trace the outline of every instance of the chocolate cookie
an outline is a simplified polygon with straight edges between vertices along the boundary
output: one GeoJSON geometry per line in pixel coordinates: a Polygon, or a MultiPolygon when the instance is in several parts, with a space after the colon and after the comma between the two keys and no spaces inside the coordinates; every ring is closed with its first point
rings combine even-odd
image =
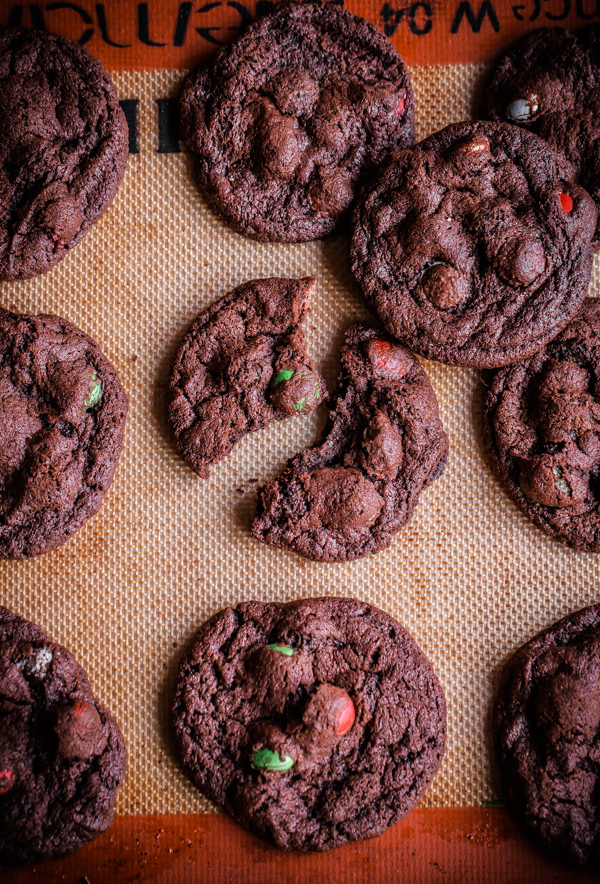
{"type": "Polygon", "coordinates": [[[425,373],[411,353],[383,334],[356,324],[347,332],[345,344],[341,352],[341,370],[336,391],[331,401],[329,419],[319,443],[292,458],[283,474],[267,483],[260,492],[257,515],[252,526],[252,535],[263,542],[299,553],[316,561],[343,561],[355,559],[388,547],[393,537],[409,520],[423,489],[442,473],[447,459],[448,440],[439,418],[437,400],[425,373]]]}
{"type": "Polygon", "coordinates": [[[544,631],[520,648],[505,668],[494,711],[494,725],[504,789],[512,810],[538,839],[549,849],[572,861],[600,870],[600,820],[598,814],[598,793],[600,786],[600,606],[595,605],[570,615],[544,631]]]}
{"type": "Polygon", "coordinates": [[[352,269],[368,302],[389,331],[420,354],[447,363],[478,367],[496,367],[526,358],[555,336],[578,310],[586,294],[592,266],[591,241],[596,222],[596,209],[590,195],[569,180],[570,170],[558,160],[545,142],[525,130],[503,123],[467,122],[451,125],[420,143],[414,150],[399,152],[364,192],[353,214],[352,269]]]}
{"type": "Polygon", "coordinates": [[[600,552],[600,301],[588,298],[575,318],[556,339],[528,360],[502,369],[486,377],[484,391],[484,433],[492,467],[526,515],[547,534],[578,550],[600,552]]]}
{"type": "Polygon", "coordinates": [[[310,308],[310,302],[316,286],[314,276],[301,279],[261,279],[244,283],[216,302],[197,319],[185,337],[174,360],[169,385],[168,416],[181,455],[198,475],[207,479],[210,466],[225,457],[242,437],[288,415],[306,413],[314,410],[326,395],[325,383],[314,370],[305,352],[302,322],[310,308]]]}
{"type": "Polygon", "coordinates": [[[65,38],[40,30],[0,28],[0,118],[3,122],[0,143],[0,280],[24,279],[43,273],[64,257],[112,202],[124,173],[128,152],[128,127],[111,81],[104,67],[81,46],[65,38]]]}
{"type": "Polygon", "coordinates": [[[71,853],[104,832],[112,824],[116,794],[126,771],[126,751],[122,734],[109,712],[96,701],[84,671],[66,648],[51,642],[40,629],[0,607],[0,811],[0,864],[32,863],[71,853]]]}
{"type": "Polygon", "coordinates": [[[120,454],[128,402],[115,370],[92,339],[66,320],[50,315],[29,316],[0,311],[0,558],[24,558],[48,551],[62,544],[98,510],[112,479],[120,454]]]}
{"type": "Polygon", "coordinates": [[[378,836],[412,810],[439,767],[444,750],[446,709],[442,690],[430,664],[407,631],[391,617],[373,606],[350,599],[325,598],[300,600],[288,604],[248,602],[220,611],[202,626],[180,668],[173,707],[173,723],[184,768],[196,786],[246,828],[286,850],[326,850],[351,841],[378,836]]]}
{"type": "Polygon", "coordinates": [[[48,638],[45,632],[38,626],[24,619],[5,608],[0,605],[0,643],[12,641],[15,642],[48,641],[48,638]]]}
{"type": "Polygon", "coordinates": [[[236,231],[261,241],[297,242],[316,239],[332,232],[351,205],[358,183],[391,151],[414,143],[413,95],[405,63],[388,40],[371,24],[332,3],[284,3],[249,27],[238,40],[220,50],[210,68],[193,70],[184,83],[180,96],[180,129],[185,144],[197,155],[196,180],[215,211],[236,231]]]}
{"type": "MultiPolygon", "coordinates": [[[[528,35],[514,45],[501,58],[491,75],[484,93],[482,114],[494,120],[503,120],[525,127],[542,137],[573,166],[574,180],[587,190],[600,208],[600,25],[590,25],[574,33],[558,28],[544,28],[528,35]]],[[[600,230],[597,226],[593,244],[595,248],[600,247],[600,230]]]]}

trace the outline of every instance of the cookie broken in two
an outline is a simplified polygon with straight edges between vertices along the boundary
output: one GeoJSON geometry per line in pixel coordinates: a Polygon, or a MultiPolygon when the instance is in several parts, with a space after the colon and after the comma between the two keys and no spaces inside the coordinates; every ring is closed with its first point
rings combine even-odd
{"type": "MultiPolygon", "coordinates": [[[[269,482],[260,493],[258,513],[251,530],[254,538],[318,561],[347,561],[384,549],[410,518],[423,489],[442,473],[448,454],[448,440],[439,416],[437,400],[426,375],[414,356],[390,337],[364,325],[350,327],[341,354],[341,371],[322,440],[292,459],[282,476],[269,482]]],[[[288,415],[312,411],[326,396],[325,385],[311,364],[304,349],[302,325],[315,287],[314,277],[297,280],[275,279],[246,282],[208,308],[191,327],[177,353],[170,378],[168,414],[181,455],[203,479],[209,476],[210,466],[225,457],[242,437],[288,415]]]]}

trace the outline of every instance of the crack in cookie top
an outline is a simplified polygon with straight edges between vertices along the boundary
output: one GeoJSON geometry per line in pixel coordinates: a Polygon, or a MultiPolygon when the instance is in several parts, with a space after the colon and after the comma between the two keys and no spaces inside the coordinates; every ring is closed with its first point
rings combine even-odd
{"type": "Polygon", "coordinates": [[[202,626],[179,669],[173,706],[173,723],[183,766],[196,786],[252,832],[287,850],[326,850],[351,841],[379,835],[413,808],[438,769],[444,752],[446,708],[443,693],[432,667],[410,635],[396,620],[374,607],[348,598],[304,599],[286,604],[251,601],[220,611],[202,626]]]}
{"type": "Polygon", "coordinates": [[[405,63],[390,42],[374,26],[331,3],[284,3],[254,24],[235,42],[221,50],[208,70],[196,69],[185,80],[180,95],[181,138],[197,156],[197,179],[215,211],[238,232],[262,241],[296,242],[315,239],[332,232],[351,205],[358,182],[391,151],[414,143],[413,96],[405,63]]]}
{"type": "MultiPolygon", "coordinates": [[[[600,25],[590,25],[572,33],[561,28],[543,28],[528,35],[509,49],[498,62],[484,90],[483,114],[491,119],[505,121],[525,127],[542,137],[572,165],[576,181],[589,192],[600,208],[600,25]]],[[[593,245],[596,249],[600,247],[600,230],[596,228],[593,245]]]]}
{"type": "Polygon", "coordinates": [[[600,553],[600,302],[589,297],[573,321],[551,342],[528,360],[500,369],[486,378],[484,390],[484,433],[492,466],[520,507],[547,534],[576,549],[600,553]]]}
{"type": "Polygon", "coordinates": [[[422,491],[442,473],[447,459],[448,441],[439,416],[437,401],[427,376],[412,353],[387,336],[373,329],[357,325],[349,329],[340,357],[341,369],[337,388],[329,403],[330,414],[320,442],[292,458],[281,476],[270,481],[260,490],[257,514],[252,526],[252,535],[262,541],[318,561],[347,561],[377,552],[389,546],[394,536],[410,519],[422,491]]]}
{"type": "Polygon", "coordinates": [[[110,484],[120,455],[128,402],[115,370],[93,340],[66,320],[50,315],[29,316],[0,311],[0,558],[23,558],[46,552],[63,543],[97,511],[110,484]]]}
{"type": "Polygon", "coordinates": [[[102,64],[76,43],[62,37],[38,30],[2,28],[0,32],[0,118],[3,122],[0,143],[0,279],[7,280],[31,277],[44,272],[64,257],[112,202],[124,173],[128,155],[128,127],[112,83],[102,64]]]}
{"type": "Polygon", "coordinates": [[[503,123],[465,122],[451,125],[420,143],[414,150],[399,152],[366,188],[354,212],[351,256],[353,272],[366,299],[388,331],[420,354],[443,362],[478,367],[496,367],[530,356],[561,330],[582,304],[590,278],[592,262],[590,243],[596,223],[596,208],[589,194],[570,181],[571,169],[560,163],[546,143],[531,133],[503,123]]]}
{"type": "Polygon", "coordinates": [[[582,865],[600,870],[600,825],[597,802],[600,779],[600,608],[596,605],[572,614],[551,626],[519,649],[505,667],[494,710],[494,728],[504,790],[513,811],[548,849],[582,865]]]}
{"type": "Polygon", "coordinates": [[[116,793],[124,777],[126,766],[126,751],[123,738],[112,716],[95,700],[85,672],[66,649],[49,641],[40,629],[0,607],[0,803],[0,864],[37,862],[73,852],[108,829],[112,823],[116,793]]]}
{"type": "Polygon", "coordinates": [[[324,381],[315,371],[306,353],[302,323],[309,311],[316,284],[314,276],[301,279],[274,278],[254,280],[243,284],[211,305],[196,321],[186,335],[175,358],[170,375],[168,414],[181,455],[197,474],[204,478],[209,476],[210,466],[228,455],[235,444],[248,433],[265,427],[274,420],[314,411],[327,395],[324,381]]]}

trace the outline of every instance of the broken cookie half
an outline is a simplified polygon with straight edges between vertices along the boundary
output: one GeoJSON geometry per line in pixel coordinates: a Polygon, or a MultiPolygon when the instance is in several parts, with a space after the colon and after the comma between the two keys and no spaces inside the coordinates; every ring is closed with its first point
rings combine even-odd
{"type": "Polygon", "coordinates": [[[168,416],[181,456],[200,477],[208,478],[210,466],[228,455],[235,444],[248,433],[265,427],[274,420],[314,410],[327,394],[324,382],[315,371],[305,351],[302,323],[310,308],[310,302],[316,286],[314,276],[301,279],[260,279],[244,283],[209,307],[194,323],[181,344],[172,367],[169,388],[168,416]]]}
{"type": "Polygon", "coordinates": [[[341,370],[323,437],[319,443],[292,458],[283,474],[267,483],[260,492],[257,515],[252,526],[252,535],[263,542],[299,553],[310,559],[329,562],[351,560],[388,548],[393,537],[410,519],[422,490],[442,473],[448,456],[448,440],[439,416],[437,400],[426,374],[411,352],[377,330],[356,324],[348,330],[341,354],[341,370]]]}

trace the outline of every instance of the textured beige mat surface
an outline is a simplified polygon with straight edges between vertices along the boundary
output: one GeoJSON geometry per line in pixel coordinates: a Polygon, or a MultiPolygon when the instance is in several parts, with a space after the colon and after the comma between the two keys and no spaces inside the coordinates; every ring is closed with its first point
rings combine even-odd
{"type": "MultiPolygon", "coordinates": [[[[40,279],[0,286],[0,305],[24,311],[57,312],[91,333],[117,367],[131,400],[125,445],[115,480],[99,514],[63,548],[33,561],[0,563],[0,602],[31,619],[72,650],[87,669],[98,696],[112,709],[126,734],[131,766],[117,805],[120,812],[191,812],[210,808],[178,770],[169,736],[168,709],[172,682],[181,652],[199,623],[222,606],[251,598],[286,600],[311,595],[346,595],[374,602],[402,621],[432,660],[448,699],[448,750],[441,769],[423,801],[425,805],[477,804],[496,795],[489,757],[488,711],[500,664],[518,644],[566,612],[598,600],[599,558],[563,548],[528,523],[491,475],[482,456],[477,372],[425,362],[450,440],[450,460],[444,475],[423,496],[412,521],[387,551],[353,564],[317,564],[258,544],[248,536],[256,486],[280,470],[289,456],[316,439],[325,415],[318,413],[281,422],[245,439],[205,482],[196,477],[177,455],[164,424],[164,393],[170,362],[187,325],[209,303],[243,281],[262,276],[316,274],[319,292],[306,328],[309,350],[332,388],[337,371],[336,356],[346,326],[369,316],[351,282],[345,238],[292,246],[255,244],[226,229],[209,211],[193,185],[186,154],[157,154],[157,98],[174,95],[181,72],[115,73],[121,99],[139,99],[139,154],[131,156],[123,185],[111,209],[64,262],[40,279]]],[[[473,93],[480,87],[483,69],[472,66],[413,69],[420,136],[469,115],[473,93]]],[[[591,293],[600,291],[598,258],[591,293]]]]}

